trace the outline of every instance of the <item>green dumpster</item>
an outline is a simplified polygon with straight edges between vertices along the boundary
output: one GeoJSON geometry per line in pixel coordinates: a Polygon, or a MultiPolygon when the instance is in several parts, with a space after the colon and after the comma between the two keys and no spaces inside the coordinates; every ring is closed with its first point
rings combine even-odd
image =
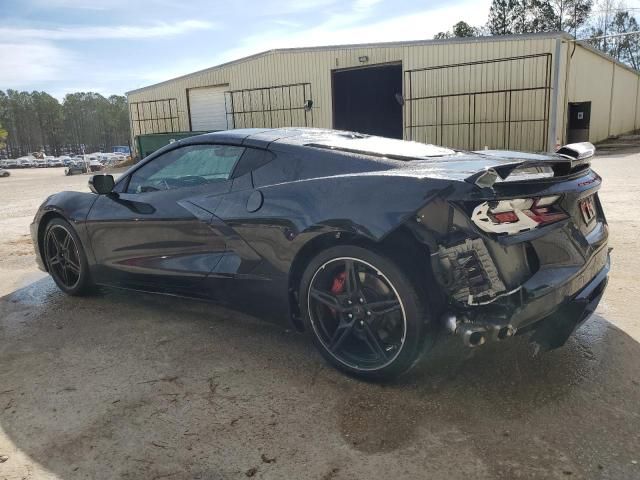
{"type": "Polygon", "coordinates": [[[204,131],[193,131],[191,132],[174,132],[170,133],[148,134],[140,135],[136,137],[136,148],[140,159],[144,158],[159,149],[175,141],[210,132],[204,131]]]}

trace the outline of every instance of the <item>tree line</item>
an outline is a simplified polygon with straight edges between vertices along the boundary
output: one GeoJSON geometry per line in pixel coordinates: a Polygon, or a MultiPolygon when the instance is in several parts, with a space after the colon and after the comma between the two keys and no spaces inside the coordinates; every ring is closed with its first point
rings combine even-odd
{"type": "Polygon", "coordinates": [[[44,151],[48,155],[59,155],[71,153],[80,153],[83,144],[86,152],[99,151],[106,151],[115,145],[127,145],[129,141],[129,121],[126,97],[114,95],[107,98],[97,93],[89,92],[68,93],[61,102],[45,92],[22,92],[14,90],[0,91],[0,153],[4,152],[10,159],[36,152],[44,151]],[[3,131],[7,131],[3,139],[3,131]]]}
{"type": "Polygon", "coordinates": [[[640,31],[640,26],[631,10],[617,0],[601,0],[594,5],[593,0],[493,0],[489,12],[487,24],[479,26],[473,26],[463,21],[456,23],[451,30],[437,33],[434,38],[441,39],[456,37],[466,37],[563,31],[571,33],[578,39],[584,40],[604,52],[635,69],[640,69],[640,34],[630,34],[640,31]]]}

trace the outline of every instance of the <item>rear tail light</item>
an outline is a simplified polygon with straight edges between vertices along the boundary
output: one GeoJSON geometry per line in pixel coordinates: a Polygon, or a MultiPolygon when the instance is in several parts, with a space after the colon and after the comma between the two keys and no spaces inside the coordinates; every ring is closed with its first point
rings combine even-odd
{"type": "Polygon", "coordinates": [[[560,196],[549,196],[546,197],[504,200],[491,202],[485,202],[477,206],[472,213],[472,220],[481,230],[492,233],[514,234],[531,230],[541,226],[560,221],[569,217],[557,204],[560,196]]]}
{"type": "Polygon", "coordinates": [[[495,222],[500,224],[505,223],[514,223],[519,221],[519,218],[515,212],[511,211],[505,211],[507,212],[491,213],[490,212],[489,217],[495,222]]]}
{"type": "Polygon", "coordinates": [[[567,218],[567,215],[563,212],[556,209],[552,206],[546,207],[541,207],[535,204],[530,210],[523,212],[528,216],[538,223],[540,225],[551,223],[567,218]]]}

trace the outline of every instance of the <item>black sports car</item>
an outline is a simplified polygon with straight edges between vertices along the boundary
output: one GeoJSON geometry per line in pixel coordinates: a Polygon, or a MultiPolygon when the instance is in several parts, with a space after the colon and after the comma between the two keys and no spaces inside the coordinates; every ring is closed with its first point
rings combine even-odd
{"type": "Polygon", "coordinates": [[[89,182],[93,193],[63,192],[49,197],[38,210],[31,228],[40,267],[49,272],[62,291],[77,296],[97,284],[210,299],[310,332],[321,353],[333,364],[345,371],[369,377],[390,377],[408,370],[443,330],[457,335],[470,347],[528,332],[532,341],[547,349],[562,345],[580,323],[593,312],[605,289],[609,269],[608,228],[597,193],[602,179],[590,169],[591,144],[566,145],[555,154],[538,155],[507,151],[465,152],[429,145],[338,131],[293,128],[236,130],[200,135],[172,143],[131,168],[115,182],[111,175],[94,175],[89,182]]]}

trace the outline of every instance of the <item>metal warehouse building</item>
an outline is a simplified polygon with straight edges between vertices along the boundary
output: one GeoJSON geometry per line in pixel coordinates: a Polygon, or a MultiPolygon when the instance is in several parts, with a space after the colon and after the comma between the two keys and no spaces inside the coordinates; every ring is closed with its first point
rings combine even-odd
{"type": "Polygon", "coordinates": [[[465,149],[500,148],[540,151],[553,149],[563,143],[586,140],[593,142],[637,129],[640,122],[640,76],[637,72],[564,33],[419,41],[272,50],[153,85],[128,92],[132,135],[254,127],[306,126],[343,129],[438,144],[465,149]]]}

